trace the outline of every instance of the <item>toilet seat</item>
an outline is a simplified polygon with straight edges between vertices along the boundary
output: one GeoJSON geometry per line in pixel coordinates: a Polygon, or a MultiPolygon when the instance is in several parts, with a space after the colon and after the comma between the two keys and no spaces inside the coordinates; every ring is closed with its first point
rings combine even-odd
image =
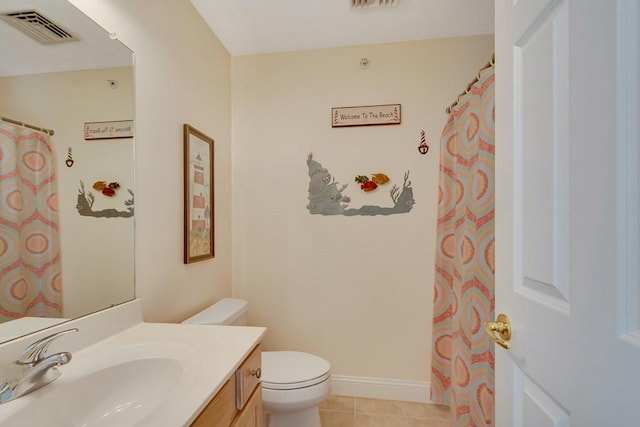
{"type": "Polygon", "coordinates": [[[263,388],[275,390],[290,390],[308,387],[324,382],[330,377],[330,363],[324,359],[309,353],[290,351],[269,351],[267,352],[262,352],[262,384],[263,388]]]}

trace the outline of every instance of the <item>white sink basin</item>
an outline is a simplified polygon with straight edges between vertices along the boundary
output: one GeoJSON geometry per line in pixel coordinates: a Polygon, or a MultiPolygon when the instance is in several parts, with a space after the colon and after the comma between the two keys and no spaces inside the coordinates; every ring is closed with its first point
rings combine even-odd
{"type": "Polygon", "coordinates": [[[37,391],[16,400],[28,398],[32,400],[29,405],[17,411],[4,421],[3,425],[15,427],[49,426],[118,427],[133,426],[149,422],[158,409],[175,397],[176,393],[182,392],[188,379],[197,365],[198,358],[190,348],[174,343],[145,343],[118,348],[107,353],[86,351],[78,353],[69,364],[61,367],[62,375],[59,379],[37,391]]]}
{"type": "MultiPolygon", "coordinates": [[[[58,379],[33,392],[0,405],[0,426],[15,427],[49,426],[54,427],[85,427],[98,426],[121,427],[189,427],[206,405],[232,376],[241,362],[264,336],[265,328],[252,327],[185,325],[141,322],[141,301],[137,300],[67,323],[66,328],[78,327],[79,333],[69,335],[53,343],[50,352],[71,351],[73,360],[59,368],[62,374],[58,379]]],[[[8,373],[11,363],[21,351],[39,337],[26,337],[0,345],[0,377],[8,373]]]]}

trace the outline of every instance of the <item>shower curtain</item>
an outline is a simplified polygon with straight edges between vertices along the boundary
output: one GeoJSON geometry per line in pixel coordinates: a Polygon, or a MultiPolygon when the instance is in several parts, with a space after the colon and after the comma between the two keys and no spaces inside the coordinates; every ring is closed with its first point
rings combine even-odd
{"type": "Polygon", "coordinates": [[[494,66],[480,71],[479,79],[452,110],[442,134],[440,168],[435,277],[431,383],[431,397],[433,402],[450,406],[455,427],[494,426],[494,345],[484,331],[484,323],[493,319],[494,301],[494,66]]]}
{"type": "Polygon", "coordinates": [[[26,316],[43,317],[62,317],[62,287],[56,180],[55,165],[48,135],[0,121],[0,321],[6,321],[26,316]]]}

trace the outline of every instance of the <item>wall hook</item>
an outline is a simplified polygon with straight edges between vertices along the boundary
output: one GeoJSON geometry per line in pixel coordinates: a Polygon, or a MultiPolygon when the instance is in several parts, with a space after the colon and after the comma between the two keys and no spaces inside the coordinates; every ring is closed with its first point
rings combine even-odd
{"type": "Polygon", "coordinates": [[[424,130],[422,130],[421,133],[421,141],[418,147],[418,151],[423,155],[427,154],[429,150],[429,146],[426,142],[426,135],[424,130]]]}
{"type": "Polygon", "coordinates": [[[363,69],[368,69],[369,67],[369,62],[368,58],[364,57],[366,58],[362,58],[360,62],[360,68],[363,69]]]}
{"type": "Polygon", "coordinates": [[[73,166],[74,162],[73,158],[72,157],[72,148],[70,147],[68,147],[68,153],[67,158],[65,162],[66,166],[70,168],[71,167],[73,166]]]}

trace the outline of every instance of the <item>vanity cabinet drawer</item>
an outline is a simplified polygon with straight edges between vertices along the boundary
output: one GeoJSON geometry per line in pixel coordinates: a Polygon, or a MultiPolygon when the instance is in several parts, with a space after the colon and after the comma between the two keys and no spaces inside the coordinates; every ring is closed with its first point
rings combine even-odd
{"type": "Polygon", "coordinates": [[[235,389],[233,380],[229,380],[210,402],[191,425],[191,427],[230,426],[236,416],[237,410],[235,406],[235,389]]]}
{"type": "Polygon", "coordinates": [[[258,385],[249,399],[246,403],[244,408],[232,425],[232,427],[261,427],[262,425],[263,414],[262,399],[262,389],[260,385],[258,385]]]}
{"type": "Polygon", "coordinates": [[[260,384],[261,372],[261,345],[258,345],[245,360],[235,373],[236,389],[236,407],[240,410],[242,410],[256,387],[260,384]]]}
{"type": "Polygon", "coordinates": [[[190,427],[262,427],[262,393],[260,385],[261,369],[261,347],[259,343],[237,370],[234,377],[232,376],[192,423],[190,427]]]}

